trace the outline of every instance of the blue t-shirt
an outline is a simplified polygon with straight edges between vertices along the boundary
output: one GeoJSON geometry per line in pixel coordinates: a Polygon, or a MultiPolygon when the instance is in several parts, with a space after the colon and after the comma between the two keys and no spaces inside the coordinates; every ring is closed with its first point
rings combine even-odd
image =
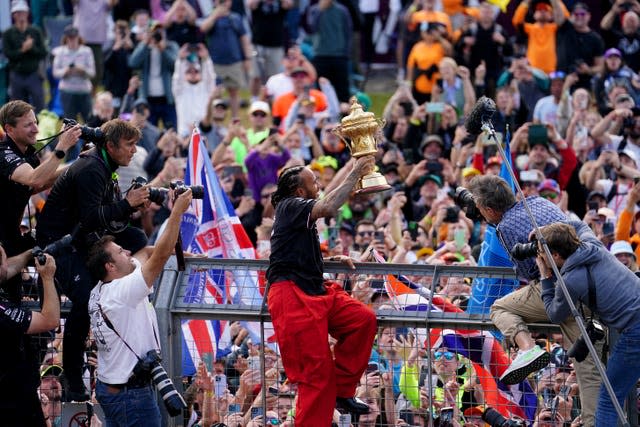
{"type": "Polygon", "coordinates": [[[214,64],[225,65],[229,65],[245,60],[240,38],[246,34],[246,30],[241,17],[237,14],[232,12],[229,15],[218,18],[212,28],[207,35],[207,43],[210,55],[214,64]]]}

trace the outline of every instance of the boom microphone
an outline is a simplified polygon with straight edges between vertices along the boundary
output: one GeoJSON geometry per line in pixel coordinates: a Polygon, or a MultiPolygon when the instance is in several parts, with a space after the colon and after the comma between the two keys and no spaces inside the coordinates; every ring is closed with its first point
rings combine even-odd
{"type": "Polygon", "coordinates": [[[491,124],[491,119],[496,110],[496,105],[494,101],[486,96],[482,96],[476,103],[473,109],[470,113],[465,123],[465,126],[469,134],[473,135],[477,135],[481,133],[484,124],[491,124]]]}

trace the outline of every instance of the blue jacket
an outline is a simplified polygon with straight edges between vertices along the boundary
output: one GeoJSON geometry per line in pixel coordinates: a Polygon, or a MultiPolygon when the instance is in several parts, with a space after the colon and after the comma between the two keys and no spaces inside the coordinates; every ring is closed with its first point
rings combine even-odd
{"type": "MultiPolygon", "coordinates": [[[[589,306],[588,283],[588,268],[596,288],[596,308],[588,307],[597,314],[605,325],[621,331],[628,327],[633,325],[640,321],[640,279],[612,255],[596,237],[587,225],[579,221],[571,221],[581,241],[579,248],[567,258],[560,271],[574,303],[582,302],[585,306],[589,306]]],[[[541,296],[547,313],[551,321],[555,323],[563,322],[571,313],[569,306],[560,287],[554,285],[555,278],[542,280],[542,292],[541,296]]]]}
{"type": "MultiPolygon", "coordinates": [[[[176,42],[166,40],[166,47],[161,53],[161,75],[165,94],[168,104],[173,105],[174,101],[172,90],[171,81],[175,63],[177,58],[179,48],[176,42]]],[[[129,67],[135,69],[142,69],[142,74],[141,78],[142,82],[139,93],[139,97],[144,98],[148,98],[148,78],[150,70],[150,66],[151,48],[146,44],[140,41],[128,59],[129,67]]]]}

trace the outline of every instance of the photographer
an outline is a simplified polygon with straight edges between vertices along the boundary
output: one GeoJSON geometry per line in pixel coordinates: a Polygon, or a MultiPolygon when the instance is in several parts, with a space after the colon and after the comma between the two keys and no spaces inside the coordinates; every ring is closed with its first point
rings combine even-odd
{"type": "Polygon", "coordinates": [[[0,193],[3,195],[5,206],[0,212],[0,240],[4,245],[9,256],[20,253],[34,245],[21,242],[20,223],[29,199],[33,193],[39,192],[51,186],[59,173],[63,170],[60,166],[66,155],[66,151],[75,145],[80,135],[80,127],[75,127],[61,134],[55,153],[41,163],[36,154],[35,147],[38,128],[33,106],[23,101],[9,101],[0,110],[0,125],[6,133],[6,137],[0,144],[0,193]]]}
{"type": "MultiPolygon", "coordinates": [[[[620,337],[612,349],[607,365],[607,376],[621,406],[624,399],[640,377],[640,364],[637,355],[637,343],[640,338],[640,282],[633,272],[615,259],[585,225],[575,229],[570,224],[554,223],[544,227],[540,230],[549,247],[553,260],[547,260],[540,243],[536,263],[539,269],[542,286],[541,297],[550,320],[556,324],[571,316],[570,308],[561,289],[555,286],[555,278],[549,264],[555,261],[574,303],[579,304],[581,311],[585,305],[604,325],[619,331],[620,337]]],[[[612,400],[603,386],[599,392],[596,414],[596,426],[606,426],[615,425],[617,417],[612,400]]],[[[585,355],[587,348],[581,337],[568,353],[573,351],[577,360],[585,355]]],[[[598,339],[593,332],[588,334],[593,342],[598,339]]],[[[587,319],[587,332],[593,319],[587,319]]]]}
{"type": "Polygon", "coordinates": [[[88,256],[87,265],[93,277],[101,279],[90,294],[89,307],[92,331],[98,347],[98,363],[100,367],[96,387],[96,398],[103,408],[107,424],[160,426],[161,418],[151,380],[151,372],[139,368],[140,361],[147,358],[149,351],[160,351],[156,312],[148,300],[154,283],[159,276],[172,252],[178,237],[182,215],[188,208],[192,199],[192,190],[188,189],[177,197],[164,232],[158,240],[155,248],[148,247],[138,252],[135,259],[131,253],[117,244],[111,236],[102,237],[91,249],[88,256]]]}
{"type": "MultiPolygon", "coordinates": [[[[54,284],[55,260],[49,255],[44,255],[46,262],[36,261],[36,268],[41,278],[44,291],[41,312],[34,312],[21,308],[19,301],[11,301],[0,295],[0,328],[5,348],[0,354],[0,410],[3,426],[43,426],[45,421],[37,391],[40,382],[38,352],[33,343],[31,335],[51,330],[59,325],[60,315],[60,307],[54,284]]],[[[31,250],[8,259],[2,246],[0,246],[0,285],[12,277],[17,276],[32,258],[31,250]]]]}
{"type": "Polygon", "coordinates": [[[128,165],[136,151],[136,144],[140,137],[140,131],[129,123],[115,118],[98,129],[83,128],[83,138],[87,140],[88,133],[97,146],[83,153],[61,177],[56,181],[40,216],[37,229],[37,242],[42,248],[66,234],[72,234],[74,250],[67,250],[57,258],[59,267],[56,276],[62,292],[73,302],[64,330],[64,344],[63,363],[66,386],[65,395],[70,399],[80,401],[88,399],[81,377],[82,373],[84,345],[89,329],[87,306],[89,294],[95,283],[90,276],[85,264],[85,255],[91,242],[105,234],[114,234],[118,243],[134,253],[146,245],[146,237],[140,230],[127,225],[130,215],[148,202],[149,187],[130,189],[123,199],[117,184],[117,167],[128,165]]]}
{"type": "MultiPolygon", "coordinates": [[[[535,254],[528,257],[520,258],[512,257],[519,278],[529,281],[529,286],[525,286],[495,301],[491,308],[491,319],[498,329],[513,343],[519,347],[518,355],[499,379],[505,384],[518,384],[530,374],[547,365],[550,358],[549,354],[536,345],[527,328],[527,323],[549,321],[540,297],[541,290],[538,269],[533,258],[535,254]]],[[[472,181],[469,190],[480,213],[488,223],[494,225],[500,241],[506,251],[510,252],[517,243],[527,243],[532,229],[531,223],[522,201],[516,202],[515,196],[505,180],[496,176],[479,176],[472,181]]],[[[586,425],[592,425],[600,379],[591,356],[582,361],[574,364],[580,387],[583,420],[586,425]]],[[[535,196],[526,199],[536,221],[539,226],[557,222],[566,222],[567,218],[557,206],[545,199],[535,196]]],[[[569,343],[573,343],[581,334],[573,317],[569,316],[560,323],[561,330],[569,343]]]]}

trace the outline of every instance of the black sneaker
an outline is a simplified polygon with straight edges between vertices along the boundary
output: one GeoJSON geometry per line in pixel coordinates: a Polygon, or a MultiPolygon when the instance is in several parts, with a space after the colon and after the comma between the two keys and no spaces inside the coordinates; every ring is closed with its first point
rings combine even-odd
{"type": "Polygon", "coordinates": [[[344,398],[338,397],[336,400],[336,408],[341,409],[347,412],[355,414],[368,414],[370,411],[370,407],[357,397],[349,398],[344,398]]]}

